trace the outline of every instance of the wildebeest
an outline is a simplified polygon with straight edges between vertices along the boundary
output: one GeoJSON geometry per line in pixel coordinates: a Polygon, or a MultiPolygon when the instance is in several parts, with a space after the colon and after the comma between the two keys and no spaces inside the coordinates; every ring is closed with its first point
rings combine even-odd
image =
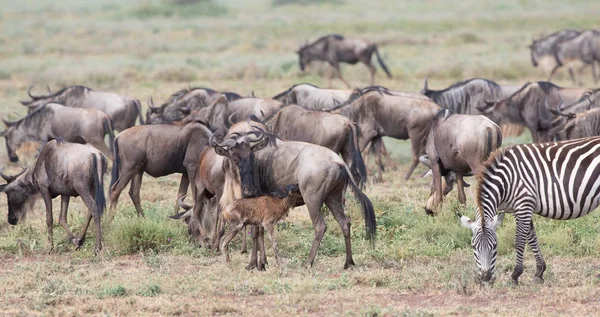
{"type": "MultiPolygon", "coordinates": [[[[164,103],[158,107],[154,106],[152,99],[148,97],[148,107],[146,115],[146,122],[149,124],[172,123],[176,121],[180,121],[193,111],[199,110],[212,104],[222,93],[208,88],[191,88],[183,89],[175,93],[164,103]]],[[[225,92],[224,95],[231,101],[242,98],[240,95],[230,92],[225,92]]]]}
{"type": "MultiPolygon", "coordinates": [[[[335,34],[330,34],[322,37],[311,43],[300,47],[297,53],[299,56],[299,64],[301,71],[304,71],[306,66],[313,61],[326,61],[329,65],[333,67],[337,77],[341,79],[348,87],[352,86],[342,77],[340,69],[339,63],[345,63],[354,64],[361,62],[365,64],[370,72],[372,86],[374,83],[374,77],[376,69],[371,62],[372,55],[374,52],[380,65],[390,79],[392,76],[380,55],[376,44],[363,39],[351,38],[346,38],[343,36],[335,34]]],[[[331,77],[329,86],[331,86],[331,77]]]]}
{"type": "Polygon", "coordinates": [[[0,174],[8,183],[0,186],[0,191],[7,193],[8,203],[8,223],[15,226],[27,210],[28,204],[36,194],[40,193],[45,203],[46,213],[46,222],[48,229],[48,241],[51,251],[53,247],[53,230],[52,199],[60,195],[61,201],[60,224],[67,233],[69,241],[79,249],[83,244],[87,229],[93,217],[96,228],[96,252],[102,249],[100,219],[105,208],[105,198],[103,186],[103,177],[107,168],[107,160],[99,151],[88,145],[68,143],[61,140],[52,140],[43,147],[35,163],[19,175],[11,177],[0,174]],[[76,240],[67,225],[67,213],[70,197],[77,197],[81,197],[88,210],[87,220],[79,237],[76,240]]]}
{"type": "Polygon", "coordinates": [[[548,131],[552,126],[554,116],[546,106],[546,101],[557,104],[560,99],[568,103],[572,103],[580,99],[585,90],[584,89],[564,88],[557,86],[549,82],[530,82],[526,84],[517,91],[507,98],[497,101],[488,101],[483,105],[476,107],[489,118],[498,124],[507,123],[513,123],[526,126],[531,132],[533,142],[540,142],[549,141],[548,131]]]}
{"type": "MultiPolygon", "coordinates": [[[[600,31],[594,30],[587,30],[575,36],[557,41],[555,45],[554,56],[556,61],[556,65],[552,71],[548,80],[549,82],[556,71],[556,70],[565,65],[575,61],[583,63],[582,68],[588,65],[592,67],[592,72],[595,83],[597,83],[600,77],[597,75],[596,70],[595,63],[600,61],[600,31]]],[[[579,84],[576,79],[572,68],[569,68],[570,77],[574,84],[579,84]]]]}
{"type": "MultiPolygon", "coordinates": [[[[207,146],[209,138],[212,134],[204,125],[196,122],[188,122],[180,125],[168,125],[164,124],[139,126],[133,127],[122,132],[115,138],[113,147],[115,159],[111,177],[110,196],[110,211],[112,217],[120,194],[131,180],[129,194],[139,215],[143,216],[140,200],[140,191],[143,173],[145,172],[154,177],[159,177],[177,173],[182,173],[177,199],[186,194],[189,183],[189,177],[194,176],[198,165],[198,160],[203,149],[207,146]]],[[[179,205],[175,205],[176,211],[179,205]]]]}
{"type": "Polygon", "coordinates": [[[98,149],[108,157],[112,158],[112,154],[109,148],[104,142],[104,136],[108,133],[111,144],[114,137],[112,129],[112,123],[108,115],[97,109],[86,109],[65,107],[59,104],[54,103],[50,103],[41,106],[26,116],[17,121],[11,122],[3,120],[8,129],[0,133],[6,140],[7,151],[11,162],[17,162],[19,159],[16,152],[23,143],[27,141],[32,141],[45,142],[56,138],[60,138],[68,142],[79,143],[88,143],[98,149]]]}
{"type": "Polygon", "coordinates": [[[296,104],[307,109],[312,110],[325,111],[332,110],[339,105],[347,102],[351,99],[355,99],[359,97],[361,93],[360,89],[349,90],[329,89],[320,88],[311,84],[304,83],[294,85],[285,91],[278,94],[272,98],[279,101],[284,105],[296,104]]]}
{"type": "MultiPolygon", "coordinates": [[[[345,268],[354,265],[351,248],[350,219],[344,214],[343,195],[346,188],[350,187],[361,205],[368,239],[374,241],[376,226],[374,211],[371,202],[361,191],[353,179],[348,167],[335,152],[323,147],[303,142],[285,141],[276,138],[267,131],[267,127],[257,122],[245,122],[234,123],[221,143],[212,140],[211,144],[215,149],[216,153],[227,158],[222,162],[225,173],[225,184],[220,202],[221,206],[228,206],[234,199],[254,196],[260,193],[272,192],[291,184],[298,184],[303,201],[306,205],[315,229],[315,236],[307,264],[312,266],[320,243],[326,230],[326,225],[320,209],[324,202],[340,225],[345,240],[346,254],[345,268]],[[267,147],[268,143],[275,142],[275,146],[267,147]]],[[[254,253],[251,261],[257,261],[254,253]]]]}
{"type": "MultiPolygon", "coordinates": [[[[530,50],[531,61],[534,67],[538,67],[539,65],[549,70],[553,69],[556,65],[555,50],[556,52],[556,43],[560,41],[569,39],[578,36],[581,32],[579,31],[566,29],[566,30],[557,31],[549,35],[536,40],[534,39],[530,45],[528,46],[530,50]]],[[[551,77],[547,80],[550,81],[551,77]]]]}
{"type": "MultiPolygon", "coordinates": [[[[343,115],[354,121],[360,130],[359,145],[362,152],[368,143],[384,136],[405,140],[410,138],[413,159],[405,178],[409,178],[418,164],[420,155],[424,153],[426,140],[429,130],[429,122],[441,108],[429,98],[419,94],[393,92],[382,87],[373,87],[364,91],[361,97],[349,105],[344,106],[334,111],[343,115]]],[[[382,180],[381,166],[378,180],[382,180]]]]}
{"type": "Polygon", "coordinates": [[[561,135],[561,139],[574,139],[587,137],[600,136],[600,109],[598,108],[597,108],[583,112],[569,115],[565,119],[558,121],[554,127],[549,131],[550,135],[561,135]]]}
{"type": "MultiPolygon", "coordinates": [[[[269,234],[277,265],[281,267],[281,260],[274,234],[274,227],[278,222],[286,217],[291,209],[297,205],[302,203],[302,197],[299,191],[298,185],[290,184],[283,190],[256,197],[239,199],[234,201],[223,209],[223,218],[229,225],[229,230],[224,239],[222,249],[225,253],[227,262],[229,262],[229,257],[228,246],[230,242],[245,225],[253,225],[262,226],[269,234]]],[[[264,257],[264,247],[261,251],[261,257],[264,257]]],[[[260,240],[265,237],[259,237],[260,240]]]]}
{"type": "Polygon", "coordinates": [[[431,122],[431,126],[427,140],[426,152],[431,164],[434,185],[431,189],[430,197],[425,208],[427,214],[435,214],[439,205],[442,201],[442,176],[447,176],[451,172],[455,172],[460,204],[466,204],[466,197],[464,191],[464,182],[463,178],[466,174],[477,171],[482,162],[488,157],[490,153],[502,144],[502,133],[498,125],[482,115],[474,115],[454,114],[450,109],[443,109],[438,112],[431,122]]]}
{"type": "Polygon", "coordinates": [[[114,129],[121,131],[135,125],[135,121],[139,116],[140,124],[144,124],[141,109],[141,105],[139,101],[114,93],[93,90],[87,87],[81,86],[72,86],[63,89],[55,93],[44,96],[35,96],[31,94],[31,86],[28,91],[28,95],[33,99],[30,101],[21,101],[22,104],[28,107],[30,112],[45,104],[52,102],[61,104],[68,107],[79,108],[92,108],[100,110],[108,115],[112,119],[114,129]]]}
{"type": "Polygon", "coordinates": [[[600,89],[586,91],[577,102],[569,104],[564,103],[562,100],[557,109],[562,112],[573,113],[577,113],[582,112],[596,108],[600,108],[600,89]]]}
{"type": "Polygon", "coordinates": [[[248,97],[230,101],[225,94],[221,94],[210,106],[201,109],[192,113],[183,120],[186,121],[190,120],[202,122],[207,125],[214,132],[222,135],[226,133],[231,124],[248,119],[251,114],[262,120],[276,112],[283,106],[281,102],[268,98],[256,98],[248,97]]]}
{"type": "Polygon", "coordinates": [[[273,115],[265,120],[264,122],[270,130],[283,140],[306,142],[323,146],[331,150],[336,153],[340,153],[343,159],[353,173],[353,175],[361,186],[366,180],[366,168],[358,144],[358,133],[355,124],[347,118],[342,115],[324,112],[308,110],[297,105],[290,105],[284,107],[273,115]]]}

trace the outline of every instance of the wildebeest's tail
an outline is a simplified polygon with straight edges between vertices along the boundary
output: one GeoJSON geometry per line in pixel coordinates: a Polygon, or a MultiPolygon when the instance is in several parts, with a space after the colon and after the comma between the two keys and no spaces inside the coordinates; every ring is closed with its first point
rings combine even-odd
{"type": "Polygon", "coordinates": [[[351,171],[356,172],[360,178],[358,181],[358,184],[362,189],[367,181],[367,172],[366,167],[359,148],[358,139],[358,132],[356,126],[353,124],[350,125],[351,128],[349,137],[349,141],[351,148],[352,162],[350,167],[351,171]]]}
{"type": "Polygon", "coordinates": [[[145,123],[144,121],[142,112],[142,108],[141,104],[139,100],[135,99],[133,102],[137,110],[138,114],[139,122],[140,120],[140,125],[144,125],[145,123]]]}
{"type": "Polygon", "coordinates": [[[90,170],[90,175],[93,175],[94,199],[96,206],[96,211],[98,216],[102,216],[106,205],[106,201],[104,192],[103,179],[104,174],[106,170],[107,163],[105,158],[102,155],[100,159],[100,164],[98,164],[98,160],[97,155],[92,155],[92,164],[90,170]]]}
{"type": "Polygon", "coordinates": [[[103,126],[106,134],[107,133],[109,136],[109,147],[111,152],[113,152],[114,135],[112,119],[111,121],[110,117],[106,116],[106,118],[103,123],[103,126]]]}
{"type": "Polygon", "coordinates": [[[112,187],[115,183],[119,177],[119,171],[121,163],[120,160],[119,152],[118,139],[115,139],[113,143],[112,151],[113,155],[113,163],[111,175],[111,181],[110,186],[112,189],[112,187]]]}
{"type": "Polygon", "coordinates": [[[380,55],[378,51],[378,49],[376,45],[374,45],[374,51],[376,55],[378,62],[385,72],[387,74],[388,78],[392,78],[392,76],[390,72],[380,55]]]}
{"type": "Polygon", "coordinates": [[[343,175],[346,186],[349,186],[352,190],[355,197],[361,204],[361,209],[363,213],[363,217],[365,221],[366,234],[367,238],[372,242],[372,246],[374,247],[376,231],[376,222],[374,210],[373,206],[371,202],[368,197],[364,194],[353,179],[351,174],[347,166],[340,164],[340,166],[343,170],[343,175]]]}

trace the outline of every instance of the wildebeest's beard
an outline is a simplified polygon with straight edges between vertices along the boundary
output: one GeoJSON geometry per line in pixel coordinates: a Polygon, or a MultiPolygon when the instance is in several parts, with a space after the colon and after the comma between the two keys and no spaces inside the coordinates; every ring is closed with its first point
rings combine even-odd
{"type": "Polygon", "coordinates": [[[20,134],[15,134],[13,130],[9,128],[9,129],[5,131],[0,133],[1,136],[5,137],[5,141],[8,157],[9,155],[9,160],[14,163],[19,161],[19,159],[16,153],[16,151],[23,142],[22,141],[20,137],[20,134]]]}

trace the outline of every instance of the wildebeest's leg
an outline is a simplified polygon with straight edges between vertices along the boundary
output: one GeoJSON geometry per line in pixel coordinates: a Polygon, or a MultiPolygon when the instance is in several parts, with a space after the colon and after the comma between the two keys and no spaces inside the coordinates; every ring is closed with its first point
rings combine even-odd
{"type": "Polygon", "coordinates": [[[67,212],[69,204],[70,198],[70,197],[65,195],[61,195],[61,210],[59,218],[59,222],[67,234],[69,243],[71,243],[75,244],[73,232],[68,228],[67,221],[67,212]]]}
{"type": "Polygon", "coordinates": [[[226,262],[230,262],[229,249],[229,244],[231,241],[244,226],[243,222],[237,223],[230,222],[229,225],[229,230],[227,234],[224,239],[222,246],[222,249],[225,254],[225,256],[226,262]]]}
{"type": "Polygon", "coordinates": [[[537,237],[534,226],[531,220],[529,233],[528,238],[528,243],[531,249],[535,253],[536,265],[537,269],[533,281],[536,283],[543,283],[544,279],[543,280],[543,275],[546,268],[546,264],[544,260],[543,256],[539,248],[537,237]]]}
{"type": "Polygon", "coordinates": [[[467,204],[466,203],[466,196],[464,190],[464,182],[463,175],[459,173],[455,173],[456,177],[457,188],[458,192],[458,196],[459,202],[463,205],[467,204]]]}
{"type": "Polygon", "coordinates": [[[551,81],[552,78],[555,73],[562,65],[558,64],[560,65],[557,65],[553,68],[547,81],[551,81]]]}
{"type": "Polygon", "coordinates": [[[241,253],[243,254],[247,253],[247,229],[245,225],[242,230],[242,244],[241,253]]]}
{"type": "Polygon", "coordinates": [[[591,65],[592,69],[592,73],[595,85],[596,84],[598,83],[598,79],[599,79],[597,75],[596,70],[595,62],[592,62],[591,65]]]}
{"type": "Polygon", "coordinates": [[[89,140],[88,143],[100,151],[107,157],[112,160],[114,160],[113,154],[105,143],[103,138],[99,140],[89,140]]]}
{"type": "MultiPolygon", "coordinates": [[[[327,227],[320,209],[323,203],[323,201],[319,195],[313,195],[311,198],[309,195],[303,196],[307,207],[314,227],[315,233],[313,244],[306,265],[312,267],[315,258],[317,254],[318,249],[322,239],[326,231],[327,227]]],[[[313,192],[317,193],[316,191],[313,192]]]]}
{"type": "Polygon", "coordinates": [[[114,218],[114,215],[116,208],[117,203],[120,195],[123,190],[134,176],[139,172],[133,169],[127,169],[126,167],[122,167],[121,173],[119,177],[111,187],[110,190],[110,219],[114,218]]]}
{"type": "Polygon", "coordinates": [[[419,163],[419,157],[423,151],[422,150],[420,144],[421,140],[419,140],[416,138],[410,137],[411,142],[411,146],[413,158],[410,166],[405,177],[405,180],[408,180],[416,168],[419,163]]]}
{"type": "Polygon", "coordinates": [[[339,64],[337,63],[331,63],[331,65],[334,69],[334,71],[337,76],[340,80],[344,82],[349,89],[351,88],[351,86],[342,76],[339,64]]]}
{"type": "Polygon", "coordinates": [[[343,203],[343,194],[342,189],[337,192],[332,193],[326,198],[325,203],[340,226],[344,236],[345,241],[346,253],[346,260],[344,265],[344,269],[348,268],[355,265],[352,257],[351,240],[351,222],[344,212],[343,203]]]}
{"type": "Polygon", "coordinates": [[[96,230],[96,241],[95,252],[97,255],[102,248],[101,239],[100,214],[99,216],[100,210],[97,210],[96,204],[94,200],[91,195],[85,194],[81,194],[81,198],[88,209],[88,213],[86,221],[84,226],[76,242],[77,250],[83,245],[86,234],[90,223],[93,217],[95,222],[96,230]]]}
{"type": "Polygon", "coordinates": [[[275,239],[274,229],[274,225],[269,223],[270,224],[265,224],[266,230],[268,231],[272,246],[277,266],[280,267],[282,266],[282,263],[277,243],[275,239]]]}
{"type": "Polygon", "coordinates": [[[174,214],[177,214],[179,210],[179,205],[177,201],[178,199],[187,194],[187,191],[190,183],[189,178],[187,172],[183,172],[181,178],[178,192],[177,199],[175,203],[174,214]]]}
{"type": "Polygon", "coordinates": [[[442,194],[443,190],[442,188],[441,171],[440,166],[438,162],[432,160],[431,162],[432,176],[434,184],[433,193],[429,198],[426,205],[425,210],[426,214],[434,216],[433,215],[437,214],[439,205],[442,203],[443,198],[442,194]]]}
{"type": "Polygon", "coordinates": [[[574,85],[579,85],[581,84],[577,82],[574,72],[572,68],[573,67],[569,67],[568,69],[570,77],[574,85]]]}
{"type": "Polygon", "coordinates": [[[250,226],[252,242],[252,247],[250,261],[246,268],[246,270],[251,270],[257,267],[258,259],[257,253],[258,251],[258,245],[259,233],[257,227],[257,226],[252,225],[250,226]]]}
{"type": "Polygon", "coordinates": [[[141,207],[141,202],[140,193],[143,174],[143,170],[140,170],[132,179],[129,191],[130,198],[132,199],[134,205],[137,212],[138,216],[144,217],[144,215],[143,211],[141,207]]]}
{"type": "Polygon", "coordinates": [[[394,162],[386,148],[385,143],[384,143],[382,138],[380,137],[378,142],[380,143],[381,151],[382,154],[386,159],[388,165],[393,171],[397,170],[397,166],[396,162],[394,162]]]}
{"type": "Polygon", "coordinates": [[[268,264],[266,257],[266,252],[264,242],[264,227],[260,226],[257,226],[258,238],[259,259],[258,260],[257,270],[262,271],[266,270],[265,269],[265,265],[268,264]]]}
{"type": "Polygon", "coordinates": [[[42,192],[41,194],[44,201],[45,206],[46,210],[46,221],[48,232],[48,241],[50,248],[50,252],[53,251],[53,225],[52,204],[52,199],[49,193],[45,192],[42,192]]]}
{"type": "MultiPolygon", "coordinates": [[[[217,213],[214,218],[213,228],[215,228],[213,234],[212,248],[215,252],[219,251],[220,242],[221,236],[221,232],[223,231],[224,227],[224,221],[221,219],[222,215],[221,209],[218,203],[216,208],[215,208],[217,213]]],[[[220,201],[220,197],[219,199],[216,201],[220,201]]]]}
{"type": "Polygon", "coordinates": [[[382,183],[383,181],[383,177],[384,167],[382,161],[382,155],[381,138],[379,137],[372,140],[372,147],[374,152],[376,164],[378,168],[378,171],[377,182],[382,183]]]}

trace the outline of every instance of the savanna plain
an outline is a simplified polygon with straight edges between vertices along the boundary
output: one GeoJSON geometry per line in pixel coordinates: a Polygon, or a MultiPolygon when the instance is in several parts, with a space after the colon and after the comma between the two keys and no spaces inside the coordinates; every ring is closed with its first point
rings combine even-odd
{"type": "MultiPolygon", "coordinates": [[[[191,242],[184,224],[166,217],[172,214],[179,176],[154,179],[146,175],[142,185],[142,198],[147,217],[139,219],[127,194],[123,192],[114,221],[103,223],[104,250],[95,257],[93,249],[95,231],[91,230],[83,248],[74,252],[57,220],[60,204],[55,200],[54,253],[48,253],[43,203],[39,201],[19,226],[8,225],[6,196],[0,194],[0,316],[46,316],[231,315],[266,316],[298,315],[319,316],[399,316],[494,315],[507,316],[598,315],[600,311],[600,211],[574,221],[555,221],[534,217],[540,245],[548,264],[544,285],[532,283],[535,265],[531,250],[526,251],[525,271],[518,287],[509,282],[514,263],[515,222],[508,215],[499,231],[499,251],[495,283],[481,285],[474,280],[475,263],[470,245],[471,232],[460,226],[455,210],[473,217],[475,179],[469,179],[467,207],[460,206],[454,192],[447,196],[440,216],[428,217],[423,210],[429,193],[429,179],[418,177],[425,169],[420,167],[409,181],[403,179],[411,156],[408,142],[389,139],[385,142],[398,164],[397,170],[386,169],[383,183],[369,183],[365,192],[374,204],[377,220],[377,238],[374,249],[366,239],[360,209],[349,194],[346,205],[353,222],[352,233],[355,268],[343,270],[344,243],[340,228],[324,207],[328,228],[313,268],[303,268],[315,233],[305,208],[296,208],[276,230],[285,265],[277,269],[269,246],[266,253],[271,263],[265,272],[244,270],[249,255],[240,254],[240,238],[234,239],[231,263],[191,242]]],[[[32,84],[37,94],[79,84],[132,96],[143,101],[151,95],[157,104],[179,89],[194,85],[268,98],[300,81],[326,86],[327,66],[315,64],[308,73],[300,73],[295,52],[299,45],[330,32],[376,40],[394,78],[388,80],[379,70],[375,82],[388,88],[417,93],[426,77],[432,89],[473,77],[489,78],[500,83],[516,84],[545,79],[548,73],[531,65],[528,48],[532,38],[564,28],[597,28],[600,6],[597,1],[430,1],[278,0],[256,1],[225,0],[39,1],[0,1],[0,114],[7,119],[16,120],[27,112],[18,100],[27,100],[27,88],[32,84]]],[[[6,173],[15,173],[34,160],[36,145],[20,148],[21,163],[10,163],[3,145],[0,151],[0,163],[6,173]]],[[[342,71],[352,86],[367,86],[368,70],[363,66],[342,66],[342,71]]],[[[86,211],[79,198],[72,200],[68,221],[75,233],[81,229],[86,211]]],[[[530,142],[529,132],[519,137],[505,138],[505,145],[530,142]]],[[[555,82],[562,86],[571,86],[566,71],[560,71],[555,82]]],[[[593,88],[589,70],[584,72],[584,82],[593,88]]],[[[334,88],[345,88],[341,82],[334,81],[334,88]]]]}

